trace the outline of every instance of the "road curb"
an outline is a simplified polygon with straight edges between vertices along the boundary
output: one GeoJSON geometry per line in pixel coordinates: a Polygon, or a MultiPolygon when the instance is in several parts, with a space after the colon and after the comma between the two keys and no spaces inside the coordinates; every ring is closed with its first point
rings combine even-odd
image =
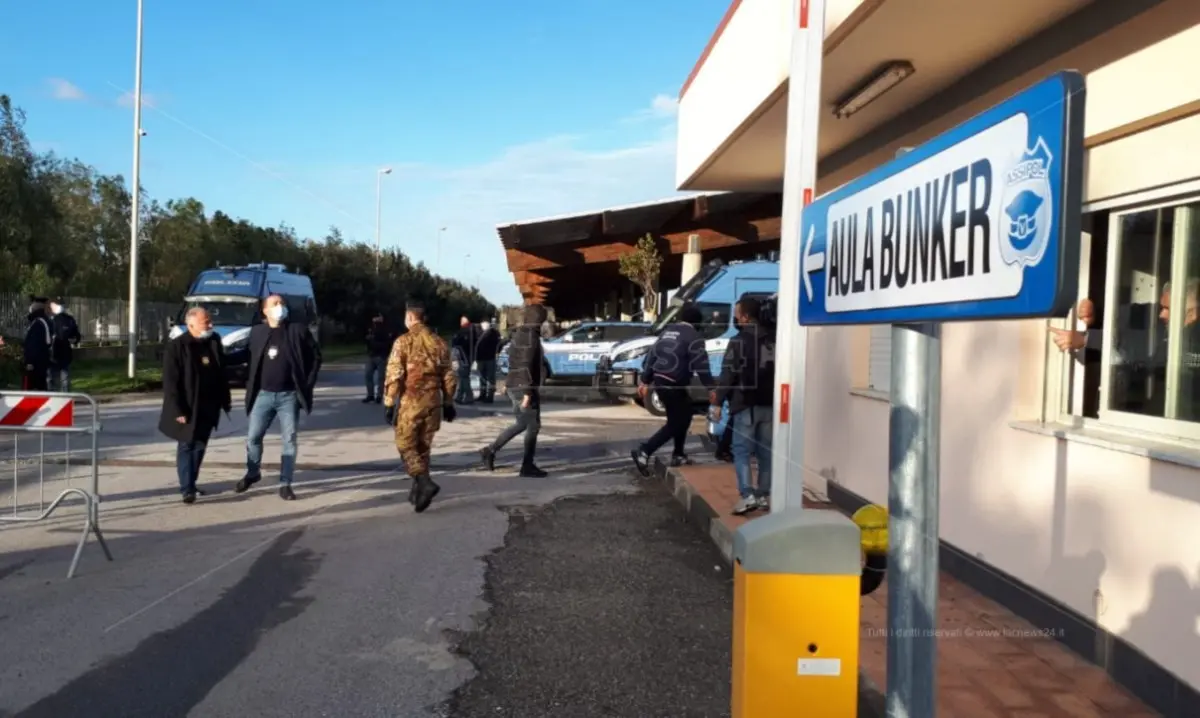
{"type": "MultiPolygon", "coordinates": [[[[718,511],[684,479],[680,472],[669,467],[661,458],[653,457],[650,467],[651,477],[658,481],[683,505],[688,519],[712,539],[727,563],[732,567],[732,553],[734,533],[720,520],[718,511]]],[[[871,678],[859,670],[859,699],[858,718],[885,718],[885,695],[871,678]]],[[[838,505],[838,510],[844,510],[838,505]]]]}

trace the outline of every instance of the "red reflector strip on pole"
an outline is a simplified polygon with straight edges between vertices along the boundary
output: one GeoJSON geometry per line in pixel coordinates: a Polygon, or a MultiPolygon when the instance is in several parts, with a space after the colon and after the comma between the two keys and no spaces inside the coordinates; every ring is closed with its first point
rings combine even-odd
{"type": "Polygon", "coordinates": [[[807,29],[808,25],[809,9],[809,0],[799,0],[799,27],[802,29],[807,29]]]}
{"type": "Polygon", "coordinates": [[[50,399],[47,397],[22,397],[8,412],[0,416],[0,425],[7,426],[24,426],[41,408],[50,399]]]}
{"type": "Polygon", "coordinates": [[[807,188],[803,190],[803,206],[808,206],[813,200],[813,192],[811,188],[807,188]]]}
{"type": "Polygon", "coordinates": [[[786,383],[781,385],[781,392],[780,413],[779,420],[781,424],[785,424],[789,423],[790,415],[790,385],[786,383]]]}

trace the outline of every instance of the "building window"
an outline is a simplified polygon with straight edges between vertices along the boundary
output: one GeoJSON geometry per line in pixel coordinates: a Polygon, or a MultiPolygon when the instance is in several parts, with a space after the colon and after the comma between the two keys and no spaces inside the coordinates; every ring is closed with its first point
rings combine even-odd
{"type": "Polygon", "coordinates": [[[891,347],[892,325],[875,325],[870,327],[868,379],[868,388],[890,394],[891,354],[891,347]]]}
{"type": "Polygon", "coordinates": [[[1200,301],[1200,201],[1185,202],[1113,213],[1108,228],[1107,265],[1104,314],[1099,337],[1089,336],[1088,345],[1101,351],[1099,420],[1138,430],[1182,438],[1200,439],[1200,324],[1197,320],[1200,301]]]}

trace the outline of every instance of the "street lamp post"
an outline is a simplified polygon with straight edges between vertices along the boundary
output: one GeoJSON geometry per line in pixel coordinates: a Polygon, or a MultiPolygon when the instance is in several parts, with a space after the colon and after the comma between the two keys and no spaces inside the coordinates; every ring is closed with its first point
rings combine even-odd
{"type": "Polygon", "coordinates": [[[376,265],[375,269],[377,276],[379,272],[381,249],[381,197],[382,177],[392,172],[392,168],[382,168],[377,171],[376,224],[375,232],[376,256],[376,265]]]}
{"type": "Polygon", "coordinates": [[[133,142],[133,158],[131,200],[131,232],[129,292],[129,314],[128,377],[132,379],[136,376],[138,333],[137,299],[138,281],[138,259],[140,196],[140,143],[143,132],[141,126],[142,92],[143,0],[137,0],[135,67],[133,142]]]}
{"type": "Polygon", "coordinates": [[[437,249],[435,271],[440,274],[441,268],[440,264],[441,250],[442,237],[447,228],[443,226],[439,228],[437,239],[437,249]]]}

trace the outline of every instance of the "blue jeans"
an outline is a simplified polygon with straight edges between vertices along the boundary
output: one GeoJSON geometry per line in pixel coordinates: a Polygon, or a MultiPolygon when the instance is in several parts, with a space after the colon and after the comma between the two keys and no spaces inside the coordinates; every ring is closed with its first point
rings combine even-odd
{"type": "Polygon", "coordinates": [[[373,357],[368,358],[365,369],[365,384],[368,398],[373,398],[377,397],[382,398],[384,390],[384,378],[387,357],[373,357]]]}
{"type": "Polygon", "coordinates": [[[70,392],[70,364],[51,364],[50,368],[48,384],[51,391],[62,392],[70,392]]]}
{"type": "Polygon", "coordinates": [[[297,426],[300,406],[296,392],[269,392],[263,391],[258,394],[249,413],[249,427],[247,441],[247,452],[246,473],[247,477],[260,478],[263,449],[263,439],[273,420],[278,417],[282,442],[280,480],[281,484],[290,484],[294,475],[297,451],[297,426]]]}
{"type": "Polygon", "coordinates": [[[732,441],[732,451],[739,494],[744,498],[752,496],[763,498],[770,496],[773,417],[772,407],[753,407],[743,409],[732,417],[733,434],[732,441]],[[751,483],[751,466],[750,461],[752,453],[757,460],[758,468],[758,476],[757,487],[751,483]]]}
{"type": "Polygon", "coordinates": [[[198,441],[191,442],[178,442],[176,465],[181,494],[195,493],[197,480],[206,450],[206,442],[198,441]]]}

